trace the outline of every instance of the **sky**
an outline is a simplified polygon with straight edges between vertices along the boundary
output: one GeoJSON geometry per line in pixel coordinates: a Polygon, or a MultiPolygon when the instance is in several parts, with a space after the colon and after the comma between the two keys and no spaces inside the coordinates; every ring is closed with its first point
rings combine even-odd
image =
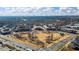
{"type": "Polygon", "coordinates": [[[77,7],[0,7],[0,16],[49,16],[62,15],[79,15],[79,8],[77,7]]]}

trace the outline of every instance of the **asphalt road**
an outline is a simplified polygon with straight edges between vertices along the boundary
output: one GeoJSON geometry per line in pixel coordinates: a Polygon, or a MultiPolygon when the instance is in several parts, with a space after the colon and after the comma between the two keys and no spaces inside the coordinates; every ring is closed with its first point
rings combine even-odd
{"type": "Polygon", "coordinates": [[[44,50],[49,51],[61,51],[67,43],[71,42],[72,41],[73,41],[76,36],[77,35],[71,34],[71,36],[66,38],[66,39],[61,40],[63,41],[59,41],[59,42],[54,44],[47,48],[42,49],[44,50]]]}

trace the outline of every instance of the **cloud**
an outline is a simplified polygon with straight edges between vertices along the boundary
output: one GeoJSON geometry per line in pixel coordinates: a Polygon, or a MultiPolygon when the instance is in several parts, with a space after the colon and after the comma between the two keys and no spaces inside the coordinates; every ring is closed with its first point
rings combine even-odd
{"type": "Polygon", "coordinates": [[[74,14],[78,15],[79,9],[76,7],[61,7],[60,10],[60,14],[68,14],[71,15],[69,14],[74,15],[74,14]]]}
{"type": "Polygon", "coordinates": [[[79,8],[75,7],[0,7],[0,16],[47,16],[60,15],[79,15],[79,8]]]}

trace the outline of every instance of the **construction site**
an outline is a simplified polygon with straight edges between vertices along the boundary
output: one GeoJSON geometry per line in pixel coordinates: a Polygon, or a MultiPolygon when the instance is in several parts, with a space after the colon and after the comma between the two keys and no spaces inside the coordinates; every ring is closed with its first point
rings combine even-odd
{"type": "Polygon", "coordinates": [[[53,31],[49,32],[51,31],[41,31],[35,30],[31,32],[14,32],[8,35],[0,35],[0,39],[1,43],[0,44],[2,44],[2,47],[7,47],[5,50],[8,48],[9,48],[9,50],[23,51],[25,50],[26,51],[39,51],[43,50],[52,51],[50,50],[54,51],[52,50],[59,50],[57,49],[61,50],[60,49],[62,50],[65,45],[64,45],[58,44],[62,46],[56,46],[55,45],[59,43],[60,41],[61,43],[66,42],[64,44],[67,42],[67,44],[69,40],[72,39],[74,39],[71,37],[72,35],[68,33],[62,33],[53,31]],[[55,46],[56,47],[52,48],[54,46],[55,46]],[[68,39],[70,37],[72,38],[68,39]]]}

